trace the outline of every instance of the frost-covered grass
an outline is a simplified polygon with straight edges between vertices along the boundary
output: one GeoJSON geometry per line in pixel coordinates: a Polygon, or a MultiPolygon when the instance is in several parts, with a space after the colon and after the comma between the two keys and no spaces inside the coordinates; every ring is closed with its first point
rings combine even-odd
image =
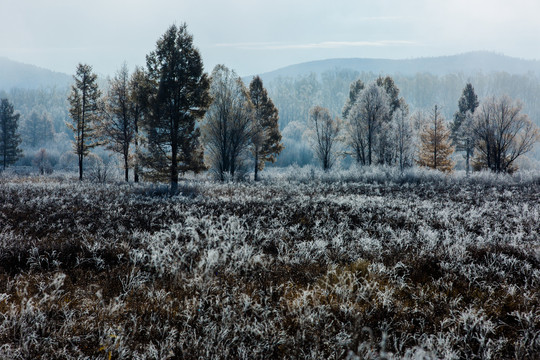
{"type": "Polygon", "coordinates": [[[540,177],[532,172],[514,177],[479,174],[466,178],[464,174],[445,175],[417,170],[402,174],[390,169],[363,169],[326,174],[307,168],[269,171],[260,183],[215,183],[199,179],[181,183],[181,195],[170,198],[162,186],[78,184],[67,177],[33,179],[4,177],[0,179],[0,358],[16,359],[85,358],[112,359],[281,358],[353,359],[376,358],[505,358],[536,359],[540,351],[540,177]]]}

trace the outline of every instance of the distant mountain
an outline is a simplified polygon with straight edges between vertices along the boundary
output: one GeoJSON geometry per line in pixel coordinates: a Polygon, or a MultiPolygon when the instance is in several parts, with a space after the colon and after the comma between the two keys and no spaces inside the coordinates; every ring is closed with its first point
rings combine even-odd
{"type": "Polygon", "coordinates": [[[69,75],[41,68],[33,65],[25,64],[10,60],[0,56],[0,90],[9,90],[12,88],[20,88],[33,89],[43,87],[64,87],[69,85],[72,81],[72,77],[69,75]]]}
{"type": "MultiPolygon", "coordinates": [[[[311,73],[320,74],[328,70],[345,69],[361,72],[371,72],[377,74],[392,74],[413,75],[417,73],[431,73],[435,75],[442,75],[454,73],[474,74],[480,72],[486,73],[502,71],[512,74],[523,74],[529,72],[540,74],[540,61],[514,58],[491,52],[481,51],[449,56],[397,60],[383,59],[354,58],[346,59],[332,59],[308,62],[289,66],[259,75],[265,82],[269,82],[279,77],[294,77],[311,73]]],[[[253,77],[246,77],[249,81],[253,77]]]]}

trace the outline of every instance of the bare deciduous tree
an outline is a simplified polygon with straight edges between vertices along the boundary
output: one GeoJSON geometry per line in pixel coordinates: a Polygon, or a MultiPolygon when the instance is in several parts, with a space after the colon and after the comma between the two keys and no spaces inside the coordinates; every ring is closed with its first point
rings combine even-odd
{"type": "Polygon", "coordinates": [[[341,122],[339,118],[332,119],[329,110],[320,106],[316,106],[310,110],[309,122],[312,128],[312,145],[316,156],[325,171],[329,170],[333,165],[335,163],[338,138],[341,126],[341,122]]]}
{"type": "Polygon", "coordinates": [[[129,162],[132,150],[132,146],[135,136],[135,124],[132,118],[132,105],[130,97],[129,72],[126,64],[124,63],[116,75],[110,82],[110,88],[105,102],[107,116],[104,122],[102,129],[106,139],[108,149],[121,155],[123,160],[125,182],[129,181],[129,162]]]}
{"type": "Polygon", "coordinates": [[[406,166],[410,166],[413,152],[413,134],[411,122],[409,118],[407,106],[402,106],[397,108],[393,115],[393,123],[392,121],[393,135],[395,145],[397,160],[399,167],[402,172],[406,166]]]}
{"type": "Polygon", "coordinates": [[[499,98],[491,98],[484,102],[480,108],[476,113],[476,120],[474,128],[474,132],[477,138],[476,149],[477,155],[474,161],[476,168],[485,168],[497,172],[512,172],[517,169],[514,163],[516,159],[533,148],[534,144],[540,139],[540,134],[537,127],[532,123],[527,115],[521,113],[522,105],[520,102],[515,102],[507,96],[503,96],[499,98]]]}
{"type": "Polygon", "coordinates": [[[372,83],[360,93],[359,97],[350,110],[348,118],[349,122],[349,144],[353,149],[354,153],[358,162],[364,165],[371,165],[373,161],[373,154],[375,151],[377,136],[383,122],[389,115],[389,98],[384,89],[375,83],[372,83]]]}
{"type": "Polygon", "coordinates": [[[203,140],[206,146],[207,160],[223,182],[225,175],[229,174],[234,177],[243,165],[252,136],[253,118],[253,107],[248,92],[241,79],[235,72],[222,65],[217,65],[213,71],[211,76],[210,95],[213,101],[207,112],[205,120],[202,128],[203,140]]]}

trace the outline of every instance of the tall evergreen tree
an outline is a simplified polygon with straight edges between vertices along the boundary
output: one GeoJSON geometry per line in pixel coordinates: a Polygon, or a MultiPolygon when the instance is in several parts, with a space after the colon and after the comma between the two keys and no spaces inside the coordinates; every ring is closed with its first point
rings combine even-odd
{"type": "Polygon", "coordinates": [[[458,111],[454,115],[454,119],[451,127],[452,139],[453,143],[457,146],[457,150],[460,151],[460,146],[459,144],[460,140],[459,136],[461,124],[466,118],[467,110],[473,115],[479,104],[478,98],[471,83],[467,83],[458,102],[458,111]]]}
{"type": "Polygon", "coordinates": [[[430,168],[447,172],[452,170],[454,165],[450,157],[454,150],[450,142],[450,132],[445,126],[443,117],[440,113],[437,105],[435,105],[430,121],[420,135],[421,143],[419,158],[417,162],[420,166],[428,167],[430,168]]]}
{"type": "Polygon", "coordinates": [[[147,142],[148,146],[144,164],[151,169],[149,176],[158,179],[169,178],[171,194],[177,193],[179,172],[198,171],[204,169],[203,158],[203,151],[199,141],[200,132],[196,125],[196,121],[203,118],[211,101],[209,94],[209,77],[204,71],[200,53],[193,43],[193,36],[187,32],[187,24],[183,24],[179,27],[172,25],[157,42],[155,51],[151,52],[147,57],[148,78],[155,90],[150,97],[149,112],[145,119],[145,127],[148,134],[147,142]]]}
{"type": "Polygon", "coordinates": [[[79,64],[74,77],[75,83],[71,88],[71,92],[68,98],[70,105],[69,111],[72,123],[66,122],[66,125],[75,133],[75,139],[73,143],[74,152],[78,156],[79,176],[79,180],[83,180],[83,160],[89,153],[91,149],[99,145],[97,129],[97,124],[99,120],[99,101],[101,94],[97,84],[97,75],[93,74],[91,65],[79,64]]]}
{"type": "Polygon", "coordinates": [[[348,118],[349,114],[349,113],[359,97],[362,91],[365,87],[365,85],[361,79],[359,79],[355,81],[350,85],[349,95],[345,104],[342,110],[342,115],[343,119],[344,119],[348,118]]]}
{"type": "Polygon", "coordinates": [[[382,87],[388,96],[389,106],[389,110],[388,117],[387,121],[390,121],[394,113],[401,105],[405,101],[399,98],[399,88],[395,84],[394,80],[389,76],[383,77],[379,76],[376,81],[377,86],[382,87]]]}
{"type": "Polygon", "coordinates": [[[6,99],[2,99],[0,102],[0,159],[2,162],[3,171],[8,166],[16,162],[22,155],[22,151],[19,147],[21,140],[20,136],[17,131],[18,129],[18,122],[20,114],[15,114],[13,105],[6,99]]]}
{"type": "Polygon", "coordinates": [[[467,83],[458,102],[458,110],[454,115],[454,119],[451,128],[451,138],[456,150],[465,152],[464,156],[466,161],[466,172],[468,177],[470,170],[470,160],[473,156],[476,140],[473,127],[474,127],[474,113],[479,105],[478,98],[471,83],[467,83]]]}
{"type": "Polygon", "coordinates": [[[470,161],[473,156],[477,140],[478,140],[474,130],[476,125],[474,117],[471,111],[466,111],[465,116],[463,119],[455,136],[455,142],[456,150],[465,152],[464,156],[466,164],[466,173],[468,177],[470,173],[470,161]]]}
{"type": "Polygon", "coordinates": [[[254,120],[252,142],[252,148],[255,159],[254,174],[254,180],[258,181],[258,171],[263,169],[265,162],[275,162],[277,156],[283,148],[281,141],[281,135],[278,122],[279,118],[278,111],[269,97],[260,77],[256,75],[250,83],[249,91],[250,97],[254,110],[254,120]]]}

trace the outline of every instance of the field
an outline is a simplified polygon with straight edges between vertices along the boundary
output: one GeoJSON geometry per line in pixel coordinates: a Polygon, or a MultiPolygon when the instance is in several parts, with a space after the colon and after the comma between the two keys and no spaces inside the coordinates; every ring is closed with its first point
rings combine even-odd
{"type": "Polygon", "coordinates": [[[82,183],[63,177],[0,177],[0,359],[86,358],[91,359],[222,359],[312,358],[316,359],[413,358],[537,359],[540,348],[540,175],[510,177],[478,174],[470,178],[419,172],[402,176],[388,170],[327,174],[295,168],[265,178],[262,182],[219,183],[198,179],[181,182],[181,195],[168,197],[162,186],[82,183]]]}

